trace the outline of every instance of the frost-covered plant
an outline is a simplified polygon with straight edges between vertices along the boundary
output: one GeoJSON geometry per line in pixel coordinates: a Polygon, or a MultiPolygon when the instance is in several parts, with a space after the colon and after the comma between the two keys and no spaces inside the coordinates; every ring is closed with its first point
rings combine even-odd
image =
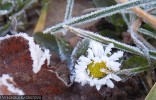
{"type": "MultiPolygon", "coordinates": [[[[113,67],[111,70],[111,66],[107,65],[111,60],[111,55],[109,58],[105,53],[106,58],[103,57],[103,60],[99,60],[100,56],[104,55],[102,54],[101,54],[97,56],[95,51],[88,48],[90,48],[89,42],[85,40],[79,43],[74,49],[72,53],[69,53],[71,57],[71,61],[69,67],[70,70],[73,75],[73,80],[75,77],[75,81],[79,82],[83,84],[89,83],[92,86],[96,86],[99,90],[102,85],[106,85],[113,88],[113,84],[110,80],[107,84],[107,82],[104,75],[108,74],[109,78],[107,79],[111,78],[117,81],[121,79],[115,75],[118,74],[122,74],[129,75],[134,74],[145,71],[152,68],[148,67],[151,64],[150,59],[156,59],[156,53],[155,48],[142,37],[138,32],[140,32],[147,35],[152,37],[155,38],[155,34],[151,32],[143,30],[144,29],[139,29],[140,25],[134,24],[135,21],[138,15],[144,21],[148,24],[155,29],[155,24],[156,18],[151,15],[145,11],[151,10],[155,10],[153,5],[155,5],[156,1],[154,0],[130,0],[132,1],[124,0],[115,0],[118,4],[108,7],[100,8],[90,13],[76,17],[71,17],[72,13],[73,4],[74,0],[67,0],[67,5],[64,22],[55,25],[51,27],[44,30],[45,35],[46,33],[57,34],[57,32],[67,32],[65,29],[69,30],[84,38],[89,38],[91,42],[92,40],[96,41],[101,43],[107,46],[111,43],[113,43],[114,47],[115,48],[123,50],[123,51],[142,56],[139,58],[146,57],[148,62],[145,67],[141,66],[137,66],[134,68],[128,68],[124,69],[124,65],[122,69],[123,70],[118,71],[113,69],[119,69],[119,66],[113,67]],[[125,21],[128,28],[127,30],[130,34],[136,45],[137,46],[131,46],[109,38],[99,35],[99,34],[76,28],[72,26],[80,25],[97,20],[101,18],[111,16],[117,13],[118,13],[122,14],[123,20],[125,21]],[[106,72],[111,72],[111,75],[114,71],[115,72],[112,77],[109,73],[104,74],[102,68],[104,68],[106,72]],[[95,71],[97,75],[102,75],[99,77],[101,78],[93,76],[95,71]],[[95,59],[90,58],[91,54],[94,58],[95,59]],[[142,8],[142,9],[138,7],[139,6],[143,7],[142,8]],[[116,76],[116,77],[117,78],[113,78],[113,76],[116,76]],[[85,55],[87,51],[88,55],[85,55]]],[[[62,45],[59,44],[61,55],[66,55],[62,48],[62,45]]],[[[115,55],[119,54],[121,56],[117,56],[117,57],[114,61],[114,63],[117,58],[121,57],[122,53],[117,52],[119,53],[115,53],[115,55]]],[[[96,50],[98,49],[99,51],[103,50],[101,47],[101,49],[95,45],[96,50]]],[[[65,58],[65,59],[69,59],[69,56],[65,58]]]]}
{"type": "Polygon", "coordinates": [[[88,50],[87,51],[87,56],[86,58],[83,54],[77,61],[77,64],[75,64],[75,81],[81,83],[83,85],[87,84],[87,83],[91,85],[89,86],[96,86],[97,90],[99,90],[100,89],[102,85],[106,85],[111,88],[114,88],[114,84],[113,83],[110,79],[112,79],[116,81],[120,81],[122,79],[113,73],[116,72],[120,70],[121,63],[120,63],[116,61],[120,59],[119,58],[123,57],[123,53],[122,51],[118,51],[118,52],[112,54],[111,51],[114,46],[112,43],[108,45],[105,49],[104,51],[103,47],[104,46],[100,43],[94,41],[90,41],[88,50]]]}
{"type": "MultiPolygon", "coordinates": [[[[55,37],[58,45],[60,56],[63,60],[67,60],[68,64],[71,74],[71,81],[81,82],[83,85],[88,83],[92,86],[95,86],[99,90],[101,86],[106,85],[112,88],[115,86],[110,79],[115,79],[113,80],[118,81],[126,79],[118,76],[125,74],[124,75],[128,76],[137,74],[141,72],[147,71],[151,71],[153,80],[155,80],[155,76],[153,72],[154,66],[154,62],[156,59],[156,50],[153,44],[147,40],[147,38],[143,35],[147,35],[153,39],[156,39],[156,35],[154,29],[156,29],[156,12],[155,10],[156,0],[114,0],[117,4],[115,5],[99,8],[95,11],[76,17],[72,17],[72,12],[74,4],[74,0],[67,0],[67,4],[64,21],[63,22],[50,27],[45,29],[43,33],[52,37],[53,36],[60,32],[64,33],[65,36],[68,31],[67,30],[71,31],[84,39],[81,41],[72,49],[68,43],[64,41],[63,36],[58,38],[56,35],[55,37]],[[134,45],[133,46],[123,43],[112,38],[109,38],[105,36],[100,35],[100,33],[96,33],[88,31],[83,29],[75,28],[75,26],[80,25],[86,24],[93,21],[98,20],[102,18],[114,16],[116,14],[121,14],[123,20],[127,28],[126,30],[130,35],[133,40],[134,45]],[[119,51],[111,55],[111,51],[112,45],[116,49],[120,49],[126,53],[130,53],[134,55],[134,59],[128,58],[125,62],[125,60],[118,62],[119,58],[123,58],[123,52],[119,51]],[[138,63],[128,66],[130,62],[138,63]],[[104,52],[103,45],[107,47],[104,52]],[[142,24],[144,20],[144,24],[142,24]],[[51,33],[51,35],[48,34],[51,33]],[[123,63],[123,65],[120,64],[123,63]]],[[[0,10],[0,15],[6,14],[10,10],[0,10]]],[[[112,23],[116,26],[113,22],[112,23]]],[[[4,1],[6,0],[1,0],[4,1]]],[[[17,15],[19,14],[14,14],[17,15]]]]}
{"type": "Polygon", "coordinates": [[[4,36],[10,31],[17,31],[16,29],[22,30],[26,28],[26,26],[30,24],[29,22],[28,24],[28,18],[27,20],[28,15],[27,11],[34,7],[34,6],[32,5],[37,4],[38,0],[0,0],[0,24],[1,22],[0,29],[0,36],[4,36]],[[4,24],[4,20],[6,16],[6,21],[4,24]]]}

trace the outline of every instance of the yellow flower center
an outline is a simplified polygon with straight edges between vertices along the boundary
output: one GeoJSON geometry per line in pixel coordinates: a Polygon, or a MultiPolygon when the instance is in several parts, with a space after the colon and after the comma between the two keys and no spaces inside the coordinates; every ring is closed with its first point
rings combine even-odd
{"type": "Polygon", "coordinates": [[[87,67],[87,71],[88,69],[90,73],[90,77],[91,76],[94,78],[98,78],[98,79],[103,77],[107,75],[105,74],[107,73],[101,72],[101,68],[102,70],[103,68],[107,70],[108,70],[108,69],[105,62],[98,62],[94,63],[96,62],[91,62],[87,67]]]}

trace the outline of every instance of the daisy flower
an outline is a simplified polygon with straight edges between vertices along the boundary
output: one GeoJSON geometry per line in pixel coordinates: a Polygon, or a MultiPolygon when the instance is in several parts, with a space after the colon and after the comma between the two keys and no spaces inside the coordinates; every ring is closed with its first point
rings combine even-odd
{"type": "Polygon", "coordinates": [[[95,41],[90,41],[89,47],[87,51],[87,56],[82,55],[77,61],[77,64],[75,66],[75,82],[78,82],[82,84],[82,85],[89,84],[91,85],[89,86],[96,86],[97,91],[98,90],[102,87],[100,86],[106,85],[111,88],[114,88],[114,85],[112,81],[110,80],[112,79],[116,81],[120,81],[121,79],[120,77],[113,73],[120,70],[121,63],[117,62],[117,60],[123,56],[123,52],[121,51],[116,52],[112,54],[111,55],[111,51],[114,46],[114,44],[112,43],[108,45],[105,49],[105,51],[102,44],[95,41]]]}

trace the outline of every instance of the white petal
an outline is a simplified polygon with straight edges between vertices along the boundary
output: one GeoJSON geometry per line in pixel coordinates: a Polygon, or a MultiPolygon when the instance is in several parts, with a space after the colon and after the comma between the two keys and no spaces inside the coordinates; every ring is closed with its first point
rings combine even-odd
{"type": "Polygon", "coordinates": [[[101,59],[103,62],[109,62],[110,58],[109,60],[109,57],[105,56],[102,56],[101,59]]]}
{"type": "Polygon", "coordinates": [[[111,42],[105,49],[104,55],[107,56],[107,54],[111,54],[111,52],[110,52],[114,46],[113,42],[112,44],[111,42]]]}
{"type": "Polygon", "coordinates": [[[92,58],[96,64],[96,62],[101,62],[103,60],[98,57],[94,57],[92,58]]]}
{"type": "Polygon", "coordinates": [[[106,85],[111,88],[114,88],[114,86],[113,82],[109,79],[106,80],[106,85]]]}
{"type": "Polygon", "coordinates": [[[111,76],[112,74],[112,79],[114,79],[116,81],[121,81],[121,78],[115,74],[112,73],[111,76]]]}
{"type": "Polygon", "coordinates": [[[107,74],[109,75],[105,76],[105,80],[112,78],[112,75],[111,74],[107,74]]]}
{"type": "Polygon", "coordinates": [[[92,80],[90,80],[90,86],[93,86],[97,84],[92,80]]]}
{"type": "Polygon", "coordinates": [[[112,62],[107,62],[106,65],[110,70],[117,71],[121,69],[119,68],[121,64],[117,62],[111,61],[112,62]]]}
{"type": "Polygon", "coordinates": [[[86,82],[88,81],[81,81],[81,85],[83,86],[88,83],[86,82]]]}
{"type": "Polygon", "coordinates": [[[102,85],[96,85],[96,89],[99,90],[100,90],[101,86],[102,85]]]}
{"type": "Polygon", "coordinates": [[[77,64],[75,66],[76,69],[79,69],[81,66],[77,64]]]}
{"type": "Polygon", "coordinates": [[[100,57],[105,54],[104,53],[103,45],[100,43],[92,40],[91,42],[90,40],[90,45],[89,46],[92,50],[94,54],[95,57],[100,57]]]}
{"type": "Polygon", "coordinates": [[[100,71],[105,73],[108,74],[110,73],[110,71],[106,69],[102,68],[101,67],[100,71]]]}
{"type": "Polygon", "coordinates": [[[87,50],[88,54],[88,58],[91,59],[94,57],[93,51],[90,49],[87,50]]]}
{"type": "Polygon", "coordinates": [[[88,58],[84,56],[81,56],[78,60],[78,61],[82,61],[87,63],[87,64],[91,62],[92,61],[88,58]]]}
{"type": "Polygon", "coordinates": [[[106,83],[106,78],[103,78],[99,80],[98,83],[101,84],[105,85],[106,83]]]}
{"type": "Polygon", "coordinates": [[[76,62],[81,66],[86,66],[89,65],[85,62],[76,62]]]}
{"type": "Polygon", "coordinates": [[[89,78],[87,74],[84,72],[79,72],[81,73],[76,73],[75,80],[76,82],[87,81],[85,80],[89,78]]]}
{"type": "Polygon", "coordinates": [[[119,51],[115,53],[110,56],[110,59],[114,61],[119,60],[119,57],[120,59],[123,55],[123,52],[121,51],[119,51]]]}

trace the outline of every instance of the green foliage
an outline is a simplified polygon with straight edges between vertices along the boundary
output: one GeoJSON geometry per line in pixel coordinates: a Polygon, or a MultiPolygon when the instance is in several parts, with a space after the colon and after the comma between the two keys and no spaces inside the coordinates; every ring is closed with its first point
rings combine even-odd
{"type": "Polygon", "coordinates": [[[106,30],[99,31],[99,35],[100,34],[105,37],[111,38],[115,40],[120,40],[119,35],[113,31],[112,31],[108,29],[104,29],[106,30]]]}
{"type": "Polygon", "coordinates": [[[79,42],[73,50],[71,56],[70,61],[72,62],[70,64],[72,65],[69,66],[72,71],[74,68],[74,66],[78,58],[83,55],[86,56],[87,55],[87,51],[89,44],[90,40],[88,39],[83,39],[83,40],[79,42]]]}
{"type": "Polygon", "coordinates": [[[67,60],[68,63],[70,63],[70,56],[72,52],[73,49],[65,39],[61,37],[56,37],[57,43],[59,48],[59,52],[62,60],[67,60]]]}
{"type": "MultiPolygon", "coordinates": [[[[16,25],[16,29],[18,29],[22,30],[26,28],[29,23],[28,22],[27,18],[27,14],[26,10],[31,9],[33,7],[33,3],[34,4],[38,1],[36,0],[1,0],[0,3],[0,24],[1,22],[0,28],[4,26],[7,22],[8,24],[11,19],[12,21],[13,16],[17,21],[19,23],[16,23],[17,27],[16,25]]],[[[8,29],[5,30],[10,30],[8,26],[8,29]]]]}
{"type": "Polygon", "coordinates": [[[13,5],[10,3],[5,3],[5,4],[0,6],[0,10],[10,10],[11,9],[13,5]]]}
{"type": "Polygon", "coordinates": [[[72,60],[74,60],[74,62],[82,55],[86,56],[87,54],[87,50],[89,45],[89,41],[91,40],[88,39],[83,39],[82,41],[78,43],[76,47],[74,49],[71,56],[72,60]]]}
{"type": "Polygon", "coordinates": [[[123,62],[122,69],[133,68],[144,67],[148,67],[148,61],[145,57],[137,56],[133,56],[127,60],[123,62]]]}
{"type": "Polygon", "coordinates": [[[52,52],[58,53],[59,49],[58,51],[58,46],[55,38],[54,35],[48,34],[44,34],[41,32],[37,32],[39,33],[35,33],[33,36],[35,41],[43,47],[47,48],[48,49],[52,52]]]}
{"type": "MultiPolygon", "coordinates": [[[[121,75],[119,76],[123,78],[121,79],[126,79],[130,77],[131,75],[135,75],[142,72],[150,70],[150,68],[147,58],[140,56],[133,56],[128,59],[129,60],[123,61],[122,66],[120,71],[116,72],[116,74],[121,75]]],[[[155,66],[154,67],[155,69],[155,66]]]]}
{"type": "Polygon", "coordinates": [[[9,22],[2,27],[0,27],[0,37],[7,35],[8,31],[9,32],[11,25],[11,23],[9,22]]]}

